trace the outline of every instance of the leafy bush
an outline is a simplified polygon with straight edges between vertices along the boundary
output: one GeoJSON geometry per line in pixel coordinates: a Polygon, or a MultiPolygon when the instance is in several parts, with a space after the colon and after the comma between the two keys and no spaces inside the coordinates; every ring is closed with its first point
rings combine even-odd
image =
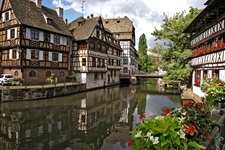
{"type": "Polygon", "coordinates": [[[185,150],[194,149],[198,150],[203,149],[207,149],[203,146],[202,146],[212,129],[213,122],[210,117],[210,113],[205,109],[203,103],[196,103],[188,102],[184,103],[182,108],[171,110],[167,108],[164,108],[164,116],[158,116],[151,120],[147,119],[143,119],[142,123],[136,125],[136,129],[130,132],[133,136],[133,139],[127,143],[135,150],[149,150],[147,149],[154,150],[185,150]]]}

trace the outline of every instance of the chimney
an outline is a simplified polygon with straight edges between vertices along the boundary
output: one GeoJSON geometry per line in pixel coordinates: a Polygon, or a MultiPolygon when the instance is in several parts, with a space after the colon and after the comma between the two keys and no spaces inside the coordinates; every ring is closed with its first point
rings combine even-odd
{"type": "Polygon", "coordinates": [[[34,0],[35,3],[37,7],[41,9],[42,5],[42,0],[34,0]]]}
{"type": "Polygon", "coordinates": [[[63,8],[59,7],[55,9],[57,10],[56,11],[59,17],[63,19],[63,8]]]}

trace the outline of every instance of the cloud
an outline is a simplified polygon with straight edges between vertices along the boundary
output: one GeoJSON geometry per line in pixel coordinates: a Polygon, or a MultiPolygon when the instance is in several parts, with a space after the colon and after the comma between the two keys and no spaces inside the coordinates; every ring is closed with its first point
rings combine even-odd
{"type": "Polygon", "coordinates": [[[64,8],[65,10],[72,9],[86,16],[92,14],[95,16],[101,16],[104,18],[108,18],[121,17],[128,16],[133,23],[136,31],[136,48],[138,45],[138,40],[142,33],[145,33],[147,39],[147,43],[149,47],[154,47],[155,43],[154,38],[151,34],[155,29],[155,28],[160,29],[160,26],[164,17],[163,13],[166,13],[167,16],[171,17],[177,12],[188,11],[191,6],[197,8],[204,8],[203,4],[207,1],[205,0],[148,0],[94,0],[96,1],[90,0],[77,1],[71,0],[53,0],[53,4],[58,7],[59,6],[64,8]]]}

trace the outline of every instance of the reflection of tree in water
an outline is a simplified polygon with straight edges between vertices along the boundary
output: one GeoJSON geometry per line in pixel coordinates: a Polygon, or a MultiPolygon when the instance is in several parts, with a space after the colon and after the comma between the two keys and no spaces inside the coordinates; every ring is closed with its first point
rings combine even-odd
{"type": "Polygon", "coordinates": [[[136,93],[138,93],[138,114],[143,114],[145,113],[146,101],[147,93],[145,92],[140,92],[143,91],[155,91],[156,89],[157,80],[155,79],[144,79],[141,81],[142,85],[141,87],[140,85],[140,88],[136,89],[140,91],[136,93]]]}
{"type": "Polygon", "coordinates": [[[166,96],[175,104],[181,104],[181,100],[179,96],[175,95],[171,95],[173,94],[166,96]]]}

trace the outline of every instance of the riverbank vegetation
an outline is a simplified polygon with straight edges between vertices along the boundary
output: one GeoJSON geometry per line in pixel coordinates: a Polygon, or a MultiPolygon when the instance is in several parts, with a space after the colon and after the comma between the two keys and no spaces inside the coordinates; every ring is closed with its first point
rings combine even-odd
{"type": "Polygon", "coordinates": [[[152,34],[155,38],[155,40],[159,43],[154,47],[147,50],[146,51],[145,40],[146,42],[145,35],[143,35],[140,37],[138,53],[139,55],[139,70],[144,71],[153,72],[151,71],[156,71],[160,68],[163,70],[167,71],[167,75],[166,75],[165,79],[172,80],[176,80],[178,79],[185,82],[189,84],[192,69],[190,65],[189,58],[191,58],[191,50],[189,49],[190,43],[189,35],[182,32],[199,13],[199,10],[195,8],[190,8],[188,13],[184,11],[180,13],[176,13],[172,18],[164,14],[165,17],[162,24],[160,29],[156,29],[152,34]],[[147,53],[150,54],[151,55],[147,55],[147,53]]]}

